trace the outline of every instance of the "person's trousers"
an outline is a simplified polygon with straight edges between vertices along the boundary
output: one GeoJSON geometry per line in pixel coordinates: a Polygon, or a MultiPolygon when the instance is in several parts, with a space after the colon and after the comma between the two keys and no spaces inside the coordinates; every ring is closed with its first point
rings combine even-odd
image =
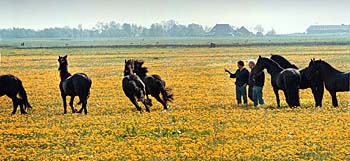
{"type": "Polygon", "coordinates": [[[255,86],[253,88],[253,98],[254,106],[257,106],[258,104],[262,105],[264,104],[263,95],[262,93],[263,87],[255,86]]]}
{"type": "Polygon", "coordinates": [[[246,86],[236,86],[236,95],[237,103],[240,104],[242,103],[242,96],[243,98],[244,104],[247,104],[247,93],[246,86]]]}

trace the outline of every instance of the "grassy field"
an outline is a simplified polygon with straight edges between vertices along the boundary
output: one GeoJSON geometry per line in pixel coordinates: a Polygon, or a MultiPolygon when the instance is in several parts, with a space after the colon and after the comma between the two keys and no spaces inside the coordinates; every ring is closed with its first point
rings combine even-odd
{"type": "Polygon", "coordinates": [[[142,37],[126,38],[93,38],[85,39],[53,38],[48,38],[44,39],[42,38],[34,39],[30,38],[26,39],[0,39],[0,46],[22,47],[20,46],[23,41],[25,45],[23,47],[53,47],[76,46],[101,46],[124,45],[136,46],[159,45],[207,45],[212,42],[214,42],[219,45],[253,45],[255,44],[259,46],[259,44],[287,44],[285,45],[296,43],[304,44],[313,43],[321,44],[326,43],[343,43],[350,44],[350,35],[337,35],[285,35],[275,36],[253,37],[142,37]]]}
{"type": "Polygon", "coordinates": [[[286,47],[218,48],[210,49],[206,48],[146,49],[40,49],[33,50],[9,49],[1,49],[1,59],[0,74],[12,73],[22,79],[33,108],[27,116],[18,114],[11,116],[12,104],[8,97],[0,97],[0,160],[168,160],[289,160],[293,159],[308,160],[350,160],[350,125],[349,92],[338,93],[339,108],[332,108],[329,94],[325,91],[323,108],[315,108],[313,98],[310,89],[300,91],[302,107],[295,109],[288,108],[282,93],[282,109],[275,108],[275,97],[268,77],[263,91],[266,104],[255,109],[250,101],[248,107],[238,107],[235,102],[234,82],[224,71],[224,66],[234,70],[236,61],[240,60],[256,59],[258,55],[267,56],[272,53],[282,54],[300,67],[306,67],[311,58],[322,58],[344,72],[350,70],[350,46],[290,46],[286,47]],[[151,73],[160,74],[167,82],[167,86],[172,88],[176,100],[170,104],[170,111],[164,111],[159,103],[155,103],[150,113],[138,113],[122,91],[121,84],[124,60],[129,58],[144,59],[151,73]],[[58,55],[68,54],[69,67],[70,73],[85,72],[90,76],[93,82],[90,97],[88,101],[88,115],[70,114],[63,115],[63,108],[59,90],[58,55]]]}

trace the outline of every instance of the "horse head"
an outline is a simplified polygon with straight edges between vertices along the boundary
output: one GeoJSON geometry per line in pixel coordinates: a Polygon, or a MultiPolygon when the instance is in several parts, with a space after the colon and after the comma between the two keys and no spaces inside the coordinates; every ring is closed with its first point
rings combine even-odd
{"type": "Polygon", "coordinates": [[[309,62],[309,66],[305,69],[305,74],[306,78],[310,81],[315,81],[315,79],[319,76],[320,72],[320,62],[323,60],[315,60],[315,58],[314,58],[309,62]]]}
{"type": "Polygon", "coordinates": [[[141,76],[145,76],[148,71],[147,67],[145,67],[141,66],[145,63],[144,62],[143,60],[135,60],[134,63],[134,71],[137,75],[141,76]]]}
{"type": "Polygon", "coordinates": [[[130,60],[125,60],[124,72],[124,76],[133,74],[134,72],[134,67],[135,69],[134,64],[134,60],[132,59],[128,59],[130,60]]]}
{"type": "Polygon", "coordinates": [[[266,62],[266,60],[264,60],[269,58],[266,58],[260,56],[260,54],[256,64],[252,70],[251,72],[252,74],[253,75],[265,69],[267,65],[266,62]]]}
{"type": "Polygon", "coordinates": [[[65,56],[59,56],[58,60],[59,64],[59,66],[58,70],[61,70],[62,68],[67,66],[68,65],[67,56],[68,55],[63,55],[65,56]]]}

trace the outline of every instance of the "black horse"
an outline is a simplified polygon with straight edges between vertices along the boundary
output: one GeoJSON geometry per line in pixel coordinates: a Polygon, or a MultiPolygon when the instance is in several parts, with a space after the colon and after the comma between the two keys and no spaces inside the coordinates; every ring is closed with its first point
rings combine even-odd
{"type": "Polygon", "coordinates": [[[59,65],[60,76],[61,80],[59,86],[61,92],[62,100],[63,98],[64,114],[68,113],[67,112],[67,109],[66,96],[71,96],[71,98],[69,104],[71,108],[73,113],[78,112],[76,113],[81,113],[84,109],[84,113],[87,114],[87,107],[86,109],[87,102],[90,92],[90,90],[92,82],[91,80],[86,74],[82,73],[78,73],[71,75],[68,71],[68,67],[67,55],[63,56],[62,58],[60,55],[58,59],[59,65]],[[80,100],[78,104],[82,104],[82,108],[78,111],[73,107],[73,104],[75,96],[78,96],[80,100]]]}
{"type": "Polygon", "coordinates": [[[308,69],[309,67],[309,70],[306,75],[308,79],[312,82],[321,80],[325,85],[325,87],[329,92],[332,98],[332,103],[334,107],[338,107],[338,100],[337,102],[336,92],[339,92],[350,91],[350,72],[342,72],[336,69],[326,62],[322,60],[316,60],[312,59],[309,64],[308,69]]]}
{"type": "Polygon", "coordinates": [[[301,76],[298,70],[292,68],[284,69],[278,64],[274,61],[268,58],[264,58],[260,56],[259,57],[256,65],[252,70],[252,75],[256,74],[258,72],[262,71],[263,69],[267,69],[267,71],[271,76],[271,83],[276,97],[277,105],[279,108],[280,106],[280,101],[279,97],[278,90],[283,90],[284,93],[286,98],[287,104],[291,107],[295,107],[300,106],[299,95],[299,93],[298,88],[301,76]]]}
{"type": "Polygon", "coordinates": [[[134,64],[135,69],[134,70],[137,75],[142,79],[146,86],[147,97],[149,100],[148,95],[149,94],[152,96],[163,105],[163,108],[167,110],[168,109],[167,104],[167,102],[172,102],[173,100],[173,95],[170,88],[166,88],[166,83],[160,76],[155,74],[151,75],[147,75],[148,70],[147,67],[143,67],[141,66],[145,63],[144,62],[143,60],[134,60],[135,66],[134,64]],[[162,94],[162,98],[161,99],[160,94],[162,94]]]}
{"type": "MultiPolygon", "coordinates": [[[[322,102],[324,91],[324,87],[323,83],[320,79],[314,80],[316,81],[311,81],[306,78],[306,74],[308,71],[308,67],[305,68],[300,70],[299,71],[301,75],[301,80],[299,84],[299,89],[304,89],[311,88],[314,98],[316,107],[322,107],[322,102]]],[[[270,58],[280,65],[283,69],[290,68],[298,69],[299,68],[295,65],[291,63],[285,58],[280,55],[278,55],[272,54],[270,58]]],[[[319,75],[316,76],[319,77],[319,75]]]]}
{"type": "Polygon", "coordinates": [[[141,112],[142,110],[140,106],[138,105],[137,100],[142,102],[143,103],[145,107],[147,112],[151,112],[150,111],[149,107],[152,106],[151,102],[149,99],[145,99],[146,93],[146,89],[145,85],[141,79],[137,75],[133,73],[134,69],[134,61],[132,60],[125,60],[124,75],[124,79],[123,77],[122,84],[123,90],[125,94],[130,100],[133,103],[137,110],[141,112]]]}
{"type": "Polygon", "coordinates": [[[12,99],[13,105],[13,110],[12,114],[15,114],[17,110],[18,106],[20,106],[20,110],[21,114],[27,114],[27,112],[25,110],[28,108],[32,108],[28,101],[27,95],[25,90],[22,84],[22,81],[18,78],[17,77],[10,74],[6,74],[8,75],[1,75],[0,78],[0,97],[6,95],[12,99]],[[21,98],[16,97],[18,93],[21,98]]]}
{"type": "Polygon", "coordinates": [[[274,60],[277,63],[283,68],[285,69],[290,68],[299,69],[298,67],[290,62],[285,58],[280,55],[272,54],[271,55],[270,59],[274,60]]]}

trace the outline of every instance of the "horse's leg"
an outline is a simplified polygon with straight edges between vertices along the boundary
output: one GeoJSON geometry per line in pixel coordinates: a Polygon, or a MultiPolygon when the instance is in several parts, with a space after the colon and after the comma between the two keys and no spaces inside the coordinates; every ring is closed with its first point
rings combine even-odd
{"type": "Polygon", "coordinates": [[[61,95],[63,102],[64,110],[64,114],[68,113],[67,112],[67,108],[66,95],[62,94],[61,95]]]}
{"type": "Polygon", "coordinates": [[[280,100],[278,92],[278,90],[279,89],[275,88],[273,89],[275,94],[277,105],[279,108],[280,106],[280,100]]]}
{"type": "Polygon", "coordinates": [[[296,95],[296,101],[295,99],[296,103],[296,107],[300,107],[300,101],[299,90],[297,87],[296,92],[297,92],[296,95]]]}
{"type": "Polygon", "coordinates": [[[13,110],[12,114],[13,116],[16,112],[19,104],[18,103],[16,99],[15,98],[11,98],[13,102],[13,110]]]}
{"type": "Polygon", "coordinates": [[[87,103],[86,99],[82,104],[82,109],[84,109],[84,114],[86,115],[88,112],[86,107],[87,103]]]}
{"type": "Polygon", "coordinates": [[[24,109],[24,101],[19,99],[18,99],[20,103],[19,102],[20,110],[21,114],[27,114],[27,113],[24,109]]]}
{"type": "Polygon", "coordinates": [[[74,100],[75,96],[71,96],[71,98],[69,104],[71,108],[73,114],[74,113],[78,111],[74,108],[73,103],[74,105],[74,100]]]}
{"type": "Polygon", "coordinates": [[[336,92],[334,91],[329,91],[330,94],[332,98],[332,103],[334,107],[338,107],[338,103],[336,95],[336,92]]]}
{"type": "Polygon", "coordinates": [[[146,101],[141,102],[143,103],[146,109],[146,112],[150,112],[150,110],[148,104],[147,105],[146,101]]]}
{"type": "Polygon", "coordinates": [[[141,112],[142,111],[141,108],[138,104],[135,98],[136,97],[129,97],[130,101],[133,103],[137,110],[141,112]]]}
{"type": "Polygon", "coordinates": [[[154,96],[158,102],[160,102],[163,106],[163,107],[166,111],[168,108],[167,109],[167,105],[165,101],[166,100],[162,100],[159,95],[158,93],[158,95],[154,95],[154,96]]]}
{"type": "Polygon", "coordinates": [[[145,94],[147,99],[147,103],[149,106],[153,106],[152,101],[149,97],[149,93],[150,94],[148,89],[146,88],[145,92],[147,93],[145,94]]]}
{"type": "Polygon", "coordinates": [[[86,99],[83,95],[79,95],[80,102],[82,105],[81,109],[78,111],[76,112],[78,113],[82,113],[83,109],[84,111],[84,113],[87,114],[86,105],[86,99]]]}
{"type": "Polygon", "coordinates": [[[318,93],[318,104],[321,108],[322,106],[322,101],[324,93],[324,87],[323,82],[321,82],[317,84],[319,85],[317,87],[318,93]]]}
{"type": "Polygon", "coordinates": [[[316,87],[311,87],[315,102],[315,107],[316,107],[320,106],[321,108],[320,101],[319,103],[320,97],[319,99],[320,95],[319,97],[319,90],[318,92],[317,87],[315,88],[316,87]]]}
{"type": "Polygon", "coordinates": [[[287,90],[284,90],[284,96],[285,94],[286,101],[289,107],[292,108],[294,106],[290,97],[291,97],[291,93],[287,90]]]}

